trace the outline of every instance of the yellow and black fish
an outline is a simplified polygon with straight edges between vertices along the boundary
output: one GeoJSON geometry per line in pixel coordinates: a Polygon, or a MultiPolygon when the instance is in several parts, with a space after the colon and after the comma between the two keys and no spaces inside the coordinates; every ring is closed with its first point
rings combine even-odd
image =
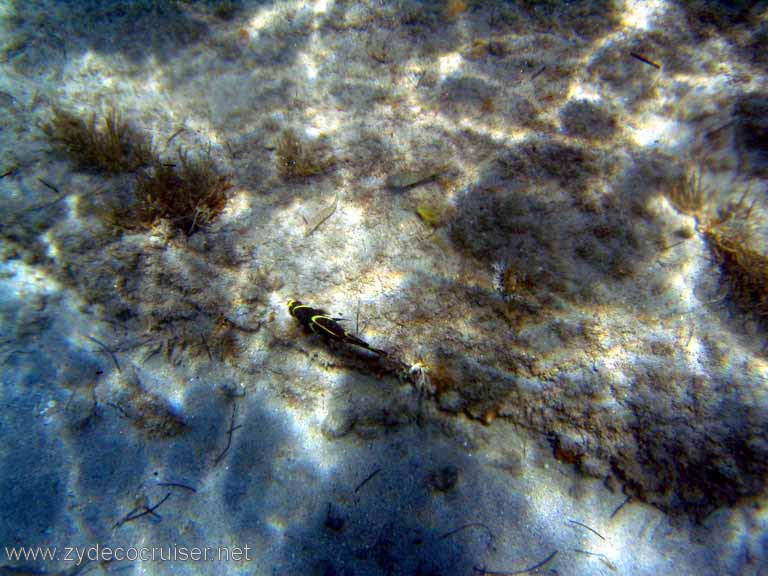
{"type": "Polygon", "coordinates": [[[345,330],[338,322],[344,318],[332,318],[328,313],[321,309],[314,308],[292,299],[287,302],[289,313],[303,325],[315,333],[329,339],[355,345],[366,349],[379,355],[383,356],[387,354],[385,351],[374,348],[361,339],[345,330]]]}

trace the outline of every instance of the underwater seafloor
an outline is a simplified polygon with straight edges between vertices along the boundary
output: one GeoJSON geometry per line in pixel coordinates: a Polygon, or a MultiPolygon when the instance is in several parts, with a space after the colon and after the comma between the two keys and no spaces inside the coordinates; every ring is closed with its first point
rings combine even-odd
{"type": "Polygon", "coordinates": [[[768,165],[768,3],[667,1],[587,2],[339,2],[28,1],[1,3],[0,115],[0,302],[2,379],[0,421],[0,574],[96,574],[467,575],[476,574],[768,575],[768,338],[768,266],[764,243],[768,165]],[[288,298],[321,308],[386,356],[314,335],[288,314],[288,298]],[[151,152],[122,139],[151,140],[151,152]]]}

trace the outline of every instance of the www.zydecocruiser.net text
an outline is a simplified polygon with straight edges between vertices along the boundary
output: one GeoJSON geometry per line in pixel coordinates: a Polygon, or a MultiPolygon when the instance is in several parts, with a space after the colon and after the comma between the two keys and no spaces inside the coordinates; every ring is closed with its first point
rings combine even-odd
{"type": "Polygon", "coordinates": [[[250,561],[250,546],[210,546],[190,547],[182,546],[142,547],[111,547],[96,545],[87,547],[41,547],[31,548],[19,547],[5,548],[6,559],[10,562],[60,561],[73,563],[79,565],[85,562],[137,561],[148,562],[158,561],[163,562],[176,562],[191,561],[195,562],[218,561],[250,561]]]}

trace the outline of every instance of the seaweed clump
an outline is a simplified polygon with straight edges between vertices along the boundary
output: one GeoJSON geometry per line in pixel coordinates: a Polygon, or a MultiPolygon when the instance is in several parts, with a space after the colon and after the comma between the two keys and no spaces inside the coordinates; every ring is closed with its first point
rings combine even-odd
{"type": "Polygon", "coordinates": [[[227,196],[226,192],[231,186],[229,178],[218,173],[211,158],[190,159],[186,153],[179,151],[180,166],[154,161],[151,171],[138,174],[136,193],[139,203],[137,209],[138,223],[145,227],[151,227],[161,220],[165,220],[175,229],[191,235],[214,220],[221,212],[226,204],[227,196]]]}
{"type": "Polygon", "coordinates": [[[698,220],[703,222],[709,219],[705,212],[710,202],[710,196],[707,191],[701,184],[701,175],[694,172],[689,175],[675,182],[669,189],[666,194],[668,199],[678,211],[694,217],[698,220]]]}
{"type": "Polygon", "coordinates": [[[736,207],[727,211],[725,216],[701,227],[720,265],[721,269],[727,278],[736,301],[742,307],[755,312],[764,319],[768,319],[768,256],[754,248],[750,240],[748,221],[751,209],[745,209],[741,200],[736,207]],[[732,221],[735,217],[740,220],[732,221]]]}
{"type": "Polygon", "coordinates": [[[297,179],[312,176],[320,173],[327,169],[334,163],[334,159],[323,155],[318,145],[306,145],[301,142],[292,129],[286,129],[282,133],[276,145],[277,168],[282,177],[286,179],[297,179]]]}
{"type": "Polygon", "coordinates": [[[670,189],[667,195],[674,206],[680,211],[696,218],[698,229],[707,241],[719,264],[730,286],[736,302],[744,309],[753,311],[763,318],[768,318],[768,255],[756,249],[751,239],[751,233],[754,223],[751,219],[753,205],[746,206],[747,189],[736,202],[732,202],[716,216],[711,209],[711,196],[701,184],[701,177],[694,174],[670,189]]]}
{"type": "Polygon", "coordinates": [[[76,164],[80,169],[102,171],[110,173],[132,172],[151,163],[153,156],[150,140],[126,121],[118,110],[112,107],[99,124],[94,113],[88,121],[60,108],[53,108],[53,117],[50,123],[42,125],[42,129],[54,147],[64,151],[76,164]]]}
{"type": "Polygon", "coordinates": [[[87,120],[57,107],[53,109],[53,120],[41,127],[54,146],[66,152],[80,168],[116,174],[131,172],[137,172],[136,197],[138,202],[128,207],[121,201],[106,218],[116,229],[149,228],[164,219],[173,228],[190,235],[211,222],[220,214],[226,203],[228,190],[231,186],[229,177],[219,174],[212,159],[208,156],[191,160],[186,153],[179,151],[179,165],[166,163],[153,152],[151,142],[145,135],[133,128],[116,108],[111,108],[100,124],[94,114],[87,120]]]}

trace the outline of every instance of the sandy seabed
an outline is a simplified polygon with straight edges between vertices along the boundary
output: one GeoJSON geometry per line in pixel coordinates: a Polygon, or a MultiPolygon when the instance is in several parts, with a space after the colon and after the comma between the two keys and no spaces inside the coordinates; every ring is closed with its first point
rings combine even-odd
{"type": "Polygon", "coordinates": [[[0,519],[0,574],[38,573],[390,575],[551,574],[703,575],[768,573],[765,479],[768,468],[768,373],[764,276],[768,114],[765,44],[768,37],[768,7],[763,3],[665,2],[223,2],[147,1],[57,2],[40,0],[0,5],[0,203],[0,376],[0,519]],[[48,131],[58,109],[99,129],[113,109],[151,145],[155,163],[109,171],[88,165],[48,131]],[[165,166],[180,171],[185,159],[204,162],[227,185],[225,206],[193,204],[184,218],[150,216],[143,184],[165,166]],[[323,309],[384,355],[308,333],[288,312],[288,298],[323,309]],[[51,558],[22,557],[36,548],[56,550],[51,558]],[[79,563],[77,553],[99,546],[101,554],[79,563]]]}

